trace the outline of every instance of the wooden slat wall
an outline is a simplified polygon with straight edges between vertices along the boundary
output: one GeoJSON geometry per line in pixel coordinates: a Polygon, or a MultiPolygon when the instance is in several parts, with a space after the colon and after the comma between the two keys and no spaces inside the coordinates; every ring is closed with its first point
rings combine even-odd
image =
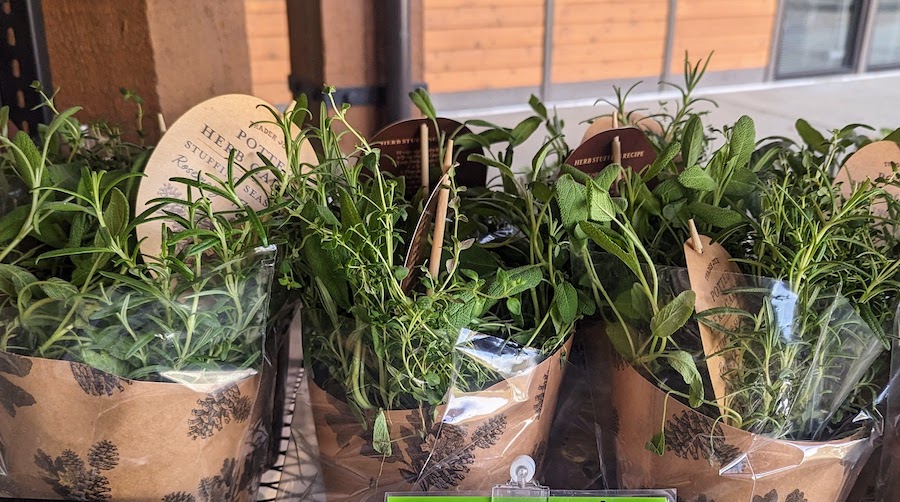
{"type": "Polygon", "coordinates": [[[544,0],[424,0],[424,26],[425,78],[431,92],[440,93],[536,86],[541,84],[543,54],[544,0]]]}
{"type": "Polygon", "coordinates": [[[569,83],[628,78],[636,78],[659,75],[663,64],[668,0],[556,0],[555,14],[552,77],[553,83],[569,83]]]}
{"type": "Polygon", "coordinates": [[[679,0],[676,18],[676,33],[673,47],[672,70],[676,75],[681,73],[685,51],[688,51],[691,61],[705,58],[711,51],[715,51],[709,66],[708,71],[716,71],[765,68],[769,61],[772,35],[777,9],[777,0],[679,0]]]}
{"type": "Polygon", "coordinates": [[[245,0],[245,5],[249,51],[251,62],[252,83],[254,95],[268,102],[276,105],[289,103],[291,99],[287,81],[290,71],[289,48],[287,25],[286,0],[245,0]]]}

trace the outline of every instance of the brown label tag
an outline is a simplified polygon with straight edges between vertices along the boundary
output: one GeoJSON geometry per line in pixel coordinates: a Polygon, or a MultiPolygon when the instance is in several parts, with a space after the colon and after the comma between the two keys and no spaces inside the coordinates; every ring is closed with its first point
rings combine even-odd
{"type": "Polygon", "coordinates": [[[638,172],[650,165],[656,158],[656,153],[652,145],[647,139],[644,133],[636,128],[628,127],[626,128],[614,129],[601,132],[589,138],[566,159],[565,163],[591,175],[598,173],[604,168],[613,163],[613,139],[618,136],[621,148],[622,165],[638,172]]]}
{"type": "MultiPolygon", "coordinates": [[[[849,195],[852,191],[852,185],[868,179],[875,182],[878,178],[893,179],[900,179],[894,169],[894,164],[900,165],[900,145],[891,141],[877,141],[869,144],[860,149],[847,159],[835,177],[834,183],[841,183],[841,192],[845,195],[849,195]]],[[[895,198],[900,198],[900,187],[889,185],[880,185],[895,198]]],[[[872,207],[876,212],[881,213],[887,210],[882,203],[872,207]]]]}
{"type": "MultiPolygon", "coordinates": [[[[695,251],[690,240],[684,244],[684,251],[691,288],[696,294],[695,311],[700,313],[709,309],[723,307],[740,307],[739,298],[734,294],[728,294],[727,291],[739,285],[740,279],[740,271],[727,252],[720,244],[711,242],[710,237],[699,235],[702,245],[702,254],[695,251]]],[[[698,323],[711,381],[716,400],[725,418],[724,411],[727,407],[727,390],[723,375],[728,369],[728,359],[718,354],[724,347],[727,340],[725,334],[702,323],[698,323]]],[[[741,320],[738,316],[731,314],[711,316],[711,320],[729,330],[736,328],[741,320]]]]}
{"type": "MultiPolygon", "coordinates": [[[[658,136],[662,136],[664,131],[660,123],[655,119],[633,112],[629,116],[630,125],[634,126],[643,131],[652,133],[658,136]]],[[[594,120],[584,134],[581,143],[582,144],[590,138],[602,132],[609,130],[614,129],[614,124],[611,116],[603,116],[594,120]]]]}
{"type": "MultiPolygon", "coordinates": [[[[171,181],[172,178],[198,179],[213,184],[209,174],[225,181],[230,152],[235,150],[235,166],[233,174],[236,178],[251,170],[264,165],[257,154],[265,156],[275,167],[283,171],[287,169],[283,133],[271,123],[273,116],[265,106],[271,106],[256,97],[244,95],[224,95],[203,102],[188,111],[171,126],[155,148],[147,164],[137,197],[135,213],[140,214],[151,206],[150,201],[163,196],[185,200],[190,189],[195,199],[200,196],[198,192],[184,184],[171,181]]],[[[267,207],[271,186],[277,179],[269,172],[262,172],[237,187],[239,198],[252,209],[259,210],[267,207]]],[[[139,225],[136,230],[143,254],[149,257],[158,255],[160,250],[162,225],[158,220],[139,225]]],[[[316,158],[311,146],[306,141],[301,149],[301,162],[316,163],[316,158]]],[[[213,210],[222,211],[233,209],[234,205],[220,197],[211,198],[213,210]]],[[[171,204],[166,209],[173,212],[183,211],[183,207],[171,204]]],[[[175,223],[170,223],[169,228],[175,228],[175,223]]]]}
{"type": "Polygon", "coordinates": [[[401,287],[404,292],[408,293],[415,279],[420,271],[419,266],[427,254],[428,237],[435,218],[441,186],[449,183],[449,174],[444,174],[438,181],[425,204],[415,228],[405,257],[404,266],[410,271],[401,283],[401,287]]]}
{"type": "MultiPolygon", "coordinates": [[[[443,159],[439,158],[438,134],[431,120],[423,118],[403,121],[388,126],[374,135],[372,143],[380,148],[383,158],[380,168],[385,172],[404,177],[407,199],[411,199],[421,186],[421,150],[420,127],[424,123],[428,128],[430,185],[429,189],[433,191],[442,174],[441,167],[443,159]]],[[[458,185],[470,187],[482,187],[486,185],[487,177],[487,166],[467,160],[470,154],[483,152],[479,147],[458,152],[455,180],[458,185]]],[[[466,126],[452,119],[438,118],[437,125],[448,139],[471,132],[466,126]]]]}

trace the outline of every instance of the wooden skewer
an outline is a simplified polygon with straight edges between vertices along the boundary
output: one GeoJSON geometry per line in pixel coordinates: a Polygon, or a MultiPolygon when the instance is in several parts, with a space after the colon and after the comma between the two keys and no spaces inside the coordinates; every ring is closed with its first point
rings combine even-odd
{"type": "Polygon", "coordinates": [[[703,245],[696,227],[695,223],[693,219],[689,219],[689,227],[691,238],[691,244],[693,248],[697,253],[702,255],[703,251],[703,245]]]}
{"type": "Polygon", "coordinates": [[[162,113],[158,113],[157,116],[159,129],[161,134],[164,134],[167,130],[166,122],[162,113]]]}
{"type": "MultiPolygon", "coordinates": [[[[442,187],[439,193],[436,210],[434,230],[432,238],[432,243],[431,254],[429,262],[429,273],[433,278],[437,278],[439,274],[442,249],[449,199],[449,188],[442,187]]],[[[442,166],[442,174],[446,174],[450,169],[452,162],[453,141],[451,138],[447,143],[444,159],[442,166]]]]}
{"type": "MultiPolygon", "coordinates": [[[[619,136],[614,136],[612,144],[612,159],[615,164],[621,165],[622,161],[621,152],[621,145],[619,136]]],[[[618,111],[613,112],[613,129],[619,129],[618,111]]]]}
{"type": "Polygon", "coordinates": [[[429,196],[430,179],[429,152],[428,127],[427,123],[422,123],[420,127],[420,151],[421,159],[420,164],[421,174],[421,186],[423,190],[425,199],[429,196]]]}

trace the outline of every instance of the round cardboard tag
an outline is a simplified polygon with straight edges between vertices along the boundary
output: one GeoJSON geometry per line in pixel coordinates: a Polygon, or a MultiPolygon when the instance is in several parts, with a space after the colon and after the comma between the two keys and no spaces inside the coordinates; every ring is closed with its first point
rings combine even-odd
{"type": "MultiPolygon", "coordinates": [[[[629,116],[630,125],[642,130],[642,131],[649,132],[658,136],[662,136],[664,132],[662,126],[657,120],[640,114],[636,112],[631,112],[629,116]]],[[[581,142],[582,144],[590,138],[602,132],[613,129],[613,121],[611,116],[605,116],[595,119],[586,131],[581,142]]]]}
{"type": "MultiPolygon", "coordinates": [[[[402,121],[389,125],[373,136],[372,143],[380,148],[383,159],[381,169],[396,176],[403,176],[405,181],[407,200],[421,187],[421,153],[420,126],[425,123],[428,127],[429,177],[429,193],[433,191],[442,175],[441,166],[442,160],[439,156],[438,134],[431,119],[423,118],[402,121]]],[[[457,185],[470,187],[485,186],[487,181],[487,166],[467,160],[470,154],[483,152],[480,147],[458,152],[457,158],[458,166],[456,171],[455,180],[457,185]]],[[[451,119],[437,118],[437,125],[448,139],[472,132],[460,122],[451,119]]]]}
{"type": "MultiPolygon", "coordinates": [[[[180,177],[214,182],[206,175],[212,175],[222,180],[226,178],[230,151],[235,150],[235,178],[264,164],[257,154],[265,156],[277,169],[287,170],[283,133],[270,123],[274,117],[266,107],[272,106],[256,97],[234,94],[216,97],[196,105],[171,125],[154,150],[145,168],[136,200],[135,214],[140,214],[152,206],[149,201],[162,197],[186,199],[190,189],[192,197],[200,197],[197,190],[171,179],[180,177]]],[[[270,172],[261,172],[254,176],[256,181],[249,179],[237,187],[239,198],[254,210],[261,210],[267,206],[270,189],[276,179],[270,172]]],[[[160,251],[162,225],[160,221],[151,221],[138,226],[136,230],[144,256],[156,256],[160,251]]],[[[301,161],[314,163],[316,159],[311,147],[306,141],[301,149],[301,161]]],[[[211,198],[214,210],[225,211],[233,208],[233,204],[219,197],[211,198]]],[[[184,212],[183,207],[172,204],[165,209],[174,212],[184,212]]],[[[177,225],[172,221],[168,226],[174,229],[177,225]]]]}
{"type": "Polygon", "coordinates": [[[642,131],[633,127],[622,128],[604,131],[591,137],[576,149],[566,160],[567,164],[591,175],[597,174],[604,168],[613,163],[613,139],[618,136],[621,147],[622,166],[630,168],[635,171],[639,171],[650,165],[656,158],[655,150],[642,131]]]}
{"type": "MultiPolygon", "coordinates": [[[[841,191],[846,195],[852,191],[852,182],[860,182],[866,179],[874,181],[879,178],[892,179],[898,179],[892,164],[900,165],[900,145],[892,141],[877,141],[869,144],[860,149],[848,158],[835,177],[835,183],[842,182],[841,191]]],[[[890,185],[882,187],[896,198],[900,198],[900,188],[890,185]]]]}

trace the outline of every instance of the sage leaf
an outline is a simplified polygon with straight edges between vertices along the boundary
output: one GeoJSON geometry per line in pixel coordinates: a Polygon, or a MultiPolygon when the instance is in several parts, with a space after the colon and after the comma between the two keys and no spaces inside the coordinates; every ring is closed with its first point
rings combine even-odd
{"type": "Polygon", "coordinates": [[[563,225],[569,228],[589,219],[589,216],[585,186],[577,182],[568,174],[564,174],[556,182],[557,201],[560,211],[560,215],[563,225]]]}
{"type": "Polygon", "coordinates": [[[392,456],[392,446],[390,438],[390,433],[385,414],[383,409],[380,409],[375,420],[373,432],[373,447],[375,451],[385,456],[392,456]]]}
{"type": "Polygon", "coordinates": [[[695,216],[704,222],[718,228],[728,228],[743,222],[743,216],[738,212],[731,209],[714,206],[706,203],[698,202],[690,204],[688,208],[695,216]]]}
{"type": "Polygon", "coordinates": [[[633,348],[633,340],[630,339],[629,334],[625,327],[618,323],[610,322],[605,327],[606,334],[618,354],[622,356],[625,360],[630,362],[634,360],[635,356],[633,348]]]}
{"type": "Polygon", "coordinates": [[[554,298],[554,302],[560,317],[560,321],[564,324],[568,324],[574,322],[578,315],[578,311],[579,303],[577,291],[573,285],[567,282],[564,282],[556,287],[554,298]]]}
{"type": "Polygon", "coordinates": [[[690,318],[694,310],[696,295],[693,290],[688,290],[681,293],[657,312],[652,318],[650,324],[651,332],[655,337],[662,338],[667,338],[683,327],[690,318]]]}
{"type": "Polygon", "coordinates": [[[683,133],[683,140],[682,151],[684,158],[685,165],[690,166],[697,164],[704,147],[704,134],[702,122],[699,116],[693,115],[685,126],[683,133]]]}
{"type": "Polygon", "coordinates": [[[742,168],[735,171],[732,175],[725,188],[725,193],[732,196],[743,197],[755,191],[759,183],[759,179],[753,172],[746,168],[742,168]]]}
{"type": "Polygon", "coordinates": [[[809,146],[809,148],[820,153],[827,153],[828,150],[827,141],[823,135],[819,131],[814,128],[804,119],[798,119],[795,123],[795,127],[802,140],[809,146]]]}
{"type": "Polygon", "coordinates": [[[611,197],[607,191],[602,191],[591,181],[587,187],[590,200],[590,219],[597,222],[608,222],[614,219],[616,214],[616,206],[611,197]]]}
{"type": "MultiPolygon", "coordinates": [[[[889,134],[883,139],[886,141],[891,141],[900,144],[900,127],[889,134]]],[[[0,125],[2,125],[2,122],[0,122],[0,125]]]]}
{"type": "Polygon", "coordinates": [[[616,164],[610,164],[594,177],[593,181],[598,189],[604,191],[609,191],[612,185],[619,175],[622,169],[620,165],[616,164]]]}
{"type": "Polygon", "coordinates": [[[682,377],[685,383],[689,385],[689,403],[691,407],[696,408],[702,404],[704,397],[703,381],[695,362],[692,356],[683,350],[679,350],[666,354],[666,357],[671,365],[682,377]]]}
{"type": "Polygon", "coordinates": [[[580,222],[579,227],[588,237],[605,251],[615,256],[620,260],[631,270],[638,275],[641,273],[640,266],[636,257],[617,244],[606,232],[614,233],[614,231],[606,229],[595,223],[589,222],[580,222]]]}
{"type": "Polygon", "coordinates": [[[657,196],[662,204],[666,205],[685,196],[685,191],[681,184],[675,178],[672,178],[661,181],[652,191],[653,194],[657,196]]]}
{"type": "Polygon", "coordinates": [[[541,117],[534,116],[527,118],[515,126],[510,133],[512,137],[510,144],[512,146],[518,146],[525,142],[537,129],[544,121],[541,117]]]}
{"type": "Polygon", "coordinates": [[[645,182],[656,177],[662,170],[672,162],[681,150],[681,143],[673,142],[666,146],[666,147],[643,174],[641,180],[645,182]]]}
{"type": "Polygon", "coordinates": [[[78,289],[73,285],[61,279],[53,277],[39,283],[41,290],[45,293],[47,297],[56,300],[64,300],[74,298],[78,293],[78,289]]]}
{"type": "Polygon", "coordinates": [[[731,158],[735,159],[739,168],[747,166],[750,162],[750,158],[755,146],[755,127],[752,119],[744,114],[735,124],[731,132],[730,147],[731,158]]]}
{"type": "Polygon", "coordinates": [[[547,111],[546,106],[542,103],[538,97],[532,94],[530,97],[528,102],[530,106],[539,116],[543,118],[547,118],[547,111]]]}
{"type": "Polygon", "coordinates": [[[130,209],[128,201],[124,194],[117,188],[113,188],[110,194],[110,200],[103,212],[104,221],[113,239],[122,234],[127,227],[130,217],[130,209]]]}
{"type": "Polygon", "coordinates": [[[436,120],[436,111],[430,99],[428,92],[422,88],[417,88],[409,94],[410,98],[413,103],[422,113],[426,117],[431,120],[436,120]]]}
{"type": "Polygon", "coordinates": [[[521,315],[521,303],[519,299],[515,297],[511,297],[506,299],[506,305],[511,314],[517,317],[521,315]]]}
{"type": "Polygon", "coordinates": [[[645,446],[647,450],[659,456],[663,456],[665,452],[665,434],[663,430],[652,437],[654,438],[647,442],[645,446]]]}
{"type": "Polygon", "coordinates": [[[29,213],[29,206],[19,206],[14,209],[0,218],[0,245],[13,239],[21,231],[24,224],[29,213]]]}
{"type": "Polygon", "coordinates": [[[678,176],[678,180],[684,187],[697,190],[709,192],[714,191],[718,188],[717,182],[702,168],[696,165],[692,165],[686,169],[678,176]]]}

